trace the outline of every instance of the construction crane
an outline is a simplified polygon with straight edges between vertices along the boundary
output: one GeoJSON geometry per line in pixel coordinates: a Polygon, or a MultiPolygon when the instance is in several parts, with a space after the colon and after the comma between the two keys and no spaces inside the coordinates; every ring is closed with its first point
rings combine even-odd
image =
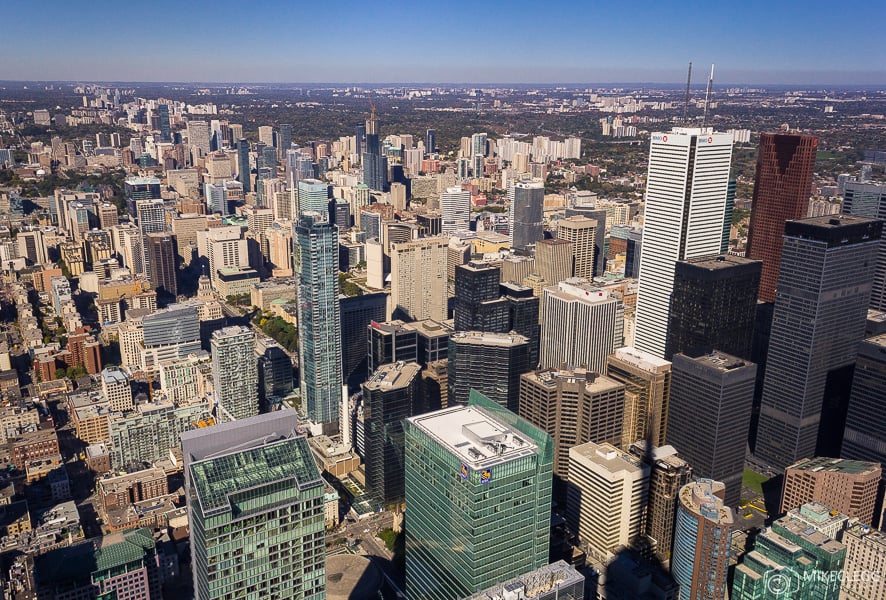
{"type": "Polygon", "coordinates": [[[712,90],[714,73],[714,64],[712,64],[711,69],[710,77],[708,83],[705,99],[702,127],[704,129],[707,125],[707,120],[710,102],[712,94],[712,90]]]}
{"type": "Polygon", "coordinates": [[[689,62],[687,80],[684,98],[684,103],[681,124],[685,126],[686,125],[688,110],[690,99],[690,88],[691,82],[692,64],[693,63],[689,62]]]}

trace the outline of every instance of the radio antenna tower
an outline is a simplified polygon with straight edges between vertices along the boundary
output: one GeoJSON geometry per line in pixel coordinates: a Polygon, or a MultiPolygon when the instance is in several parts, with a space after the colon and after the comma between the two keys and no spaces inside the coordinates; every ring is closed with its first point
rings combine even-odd
{"type": "Polygon", "coordinates": [[[685,126],[687,120],[688,108],[690,100],[690,90],[691,80],[692,64],[693,63],[689,62],[687,80],[684,98],[683,112],[682,117],[681,124],[685,126]]]}
{"type": "Polygon", "coordinates": [[[705,99],[702,128],[706,128],[707,124],[708,112],[712,94],[712,90],[714,73],[714,64],[712,64],[711,69],[710,77],[708,83],[705,99]]]}

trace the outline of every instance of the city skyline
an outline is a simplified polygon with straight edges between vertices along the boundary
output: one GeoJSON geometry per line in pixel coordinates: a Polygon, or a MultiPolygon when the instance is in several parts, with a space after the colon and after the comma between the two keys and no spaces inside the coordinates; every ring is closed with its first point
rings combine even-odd
{"type": "Polygon", "coordinates": [[[0,74],[0,80],[54,80],[252,82],[482,83],[641,82],[675,83],[685,81],[685,64],[693,59],[699,69],[696,83],[704,81],[708,63],[717,64],[717,81],[749,84],[886,85],[886,53],[873,38],[856,37],[851,45],[814,40],[815,31],[825,32],[845,14],[865,15],[870,21],[886,18],[886,8],[866,1],[837,5],[824,2],[744,3],[739,8],[698,5],[673,6],[644,2],[620,12],[599,6],[556,2],[541,10],[519,3],[504,14],[492,6],[457,4],[419,16],[402,4],[373,5],[371,11],[356,3],[345,3],[335,12],[335,19],[315,27],[298,27],[309,14],[300,3],[259,2],[263,9],[237,13],[236,29],[228,16],[236,5],[226,0],[213,4],[213,10],[163,1],[152,12],[102,1],[83,7],[50,0],[45,10],[54,17],[35,26],[24,4],[7,9],[0,32],[12,50],[0,74]],[[338,40],[356,39],[387,27],[420,34],[413,38],[402,35],[403,45],[415,44],[426,51],[409,52],[407,61],[387,44],[324,44],[333,33],[338,40]],[[228,27],[247,43],[205,52],[207,35],[228,27]],[[274,14],[273,23],[295,25],[297,36],[269,35],[267,15],[274,14]],[[541,52],[539,43],[547,35],[567,42],[562,51],[541,52]],[[61,38],[76,42],[77,53],[61,55],[53,50],[61,38]],[[143,31],[151,39],[150,52],[131,42],[135,31],[143,31]],[[478,30],[487,32],[492,49],[477,55],[478,30]],[[467,16],[477,27],[464,27],[467,16]]]}

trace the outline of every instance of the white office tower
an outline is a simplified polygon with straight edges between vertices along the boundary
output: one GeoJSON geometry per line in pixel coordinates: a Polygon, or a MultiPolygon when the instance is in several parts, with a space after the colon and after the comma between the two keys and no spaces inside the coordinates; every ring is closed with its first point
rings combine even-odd
{"type": "Polygon", "coordinates": [[[596,288],[584,279],[570,278],[554,287],[544,287],[542,302],[544,307],[541,328],[540,364],[542,368],[583,368],[598,374],[606,373],[606,358],[623,344],[624,308],[622,301],[611,295],[608,291],[596,288]]]}
{"type": "Polygon", "coordinates": [[[691,258],[720,253],[732,152],[732,134],[715,133],[709,128],[674,128],[670,133],[652,133],[649,158],[639,285],[636,313],[635,347],[659,357],[664,357],[667,334],[669,306],[673,285],[675,262],[691,258]]]}
{"type": "Polygon", "coordinates": [[[469,190],[464,190],[459,187],[449,187],[441,194],[440,201],[440,205],[442,216],[442,235],[450,235],[456,231],[465,231],[469,230],[469,223],[471,203],[471,195],[469,190]]]}

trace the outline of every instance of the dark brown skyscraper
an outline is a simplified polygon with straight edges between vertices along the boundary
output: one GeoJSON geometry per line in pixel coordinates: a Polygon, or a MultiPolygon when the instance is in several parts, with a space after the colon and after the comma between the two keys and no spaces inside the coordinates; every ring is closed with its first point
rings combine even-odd
{"type": "Polygon", "coordinates": [[[173,296],[177,296],[176,265],[175,261],[176,257],[175,241],[172,235],[165,233],[148,233],[145,237],[147,259],[150,264],[151,282],[155,290],[162,290],[173,296]]]}
{"type": "Polygon", "coordinates": [[[760,140],[756,171],[751,220],[748,236],[746,258],[763,261],[763,265],[758,298],[765,302],[774,302],[780,263],[785,221],[806,218],[818,141],[817,137],[797,134],[771,134],[763,133],[760,140]]]}

